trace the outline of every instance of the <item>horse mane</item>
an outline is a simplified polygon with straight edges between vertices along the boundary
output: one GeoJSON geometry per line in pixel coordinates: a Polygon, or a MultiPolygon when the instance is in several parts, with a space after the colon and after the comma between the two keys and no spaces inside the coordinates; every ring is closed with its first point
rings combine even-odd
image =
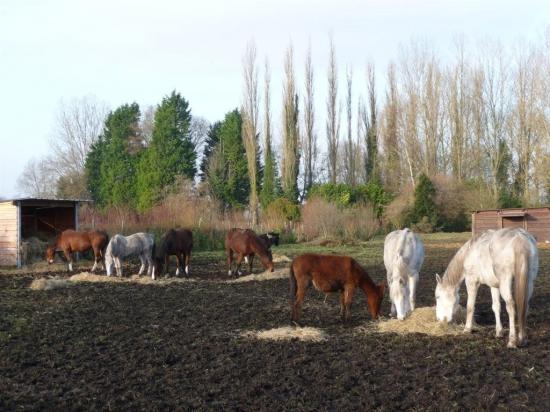
{"type": "Polygon", "coordinates": [[[455,285],[459,283],[463,276],[463,269],[464,261],[469,250],[479,239],[480,235],[479,234],[474,236],[463,245],[456,253],[451,260],[443,276],[442,281],[445,285],[455,285]]]}

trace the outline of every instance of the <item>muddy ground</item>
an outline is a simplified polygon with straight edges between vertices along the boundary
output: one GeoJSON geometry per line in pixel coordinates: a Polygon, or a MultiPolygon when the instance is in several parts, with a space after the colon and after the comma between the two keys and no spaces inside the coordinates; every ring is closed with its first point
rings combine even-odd
{"type": "MultiPolygon", "coordinates": [[[[32,409],[217,410],[336,410],[351,409],[372,410],[511,409],[550,410],[550,249],[540,250],[541,264],[528,319],[529,342],[526,348],[507,350],[505,338],[494,339],[494,322],[488,288],[480,288],[475,320],[483,327],[471,335],[438,338],[418,334],[402,336],[375,332],[362,295],[356,293],[350,326],[342,327],[338,314],[338,297],[333,295],[323,304],[323,296],[311,290],[307,296],[302,320],[305,325],[322,329],[329,338],[321,342],[285,341],[281,342],[256,340],[243,336],[242,332],[274,328],[289,325],[288,283],[286,279],[228,284],[222,253],[195,253],[192,264],[192,276],[197,282],[175,283],[163,287],[137,284],[79,283],[69,288],[46,291],[32,291],[28,287],[32,280],[46,274],[17,271],[0,273],[0,410],[32,409]]],[[[448,261],[463,239],[427,239],[427,257],[423,268],[417,301],[419,306],[434,305],[434,272],[442,273],[448,261]]],[[[278,250],[289,256],[309,250],[352,254],[364,263],[375,280],[383,280],[381,241],[331,248],[286,245],[278,250]]],[[[48,274],[69,277],[63,270],[48,274]]],[[[386,314],[390,307],[386,297],[383,310],[386,314]]],[[[507,317],[503,306],[503,321],[507,327],[507,317]]]]}

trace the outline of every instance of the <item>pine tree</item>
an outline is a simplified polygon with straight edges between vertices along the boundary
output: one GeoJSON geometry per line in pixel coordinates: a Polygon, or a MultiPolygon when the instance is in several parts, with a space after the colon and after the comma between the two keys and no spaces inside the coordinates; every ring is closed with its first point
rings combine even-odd
{"type": "Polygon", "coordinates": [[[179,175],[190,179],[194,178],[196,171],[195,163],[196,159],[196,153],[189,136],[191,119],[189,104],[180,94],[173,91],[170,95],[165,97],[155,112],[155,121],[150,145],[142,157],[139,165],[138,178],[138,209],[146,210],[162,199],[165,194],[172,186],[179,175]]]}
{"type": "Polygon", "coordinates": [[[419,176],[417,185],[414,194],[414,207],[412,215],[413,222],[420,222],[425,216],[433,227],[437,226],[439,222],[439,212],[435,201],[437,192],[434,185],[427,175],[423,173],[419,176]]]}
{"type": "Polygon", "coordinates": [[[137,103],[123,105],[109,114],[105,123],[105,128],[103,134],[103,142],[96,147],[101,147],[90,161],[90,167],[99,165],[99,187],[92,190],[98,190],[99,205],[124,206],[135,205],[136,157],[128,152],[128,143],[137,134],[140,111],[137,103]]]}
{"type": "Polygon", "coordinates": [[[106,144],[103,136],[99,136],[99,138],[91,145],[85,161],[85,168],[86,186],[92,200],[99,206],[103,206],[103,200],[100,195],[101,181],[101,174],[100,169],[106,144]]]}
{"type": "Polygon", "coordinates": [[[200,178],[201,182],[206,181],[211,157],[213,156],[215,149],[219,142],[219,135],[222,123],[218,121],[211,125],[209,128],[204,146],[203,155],[200,166],[200,178]]]}

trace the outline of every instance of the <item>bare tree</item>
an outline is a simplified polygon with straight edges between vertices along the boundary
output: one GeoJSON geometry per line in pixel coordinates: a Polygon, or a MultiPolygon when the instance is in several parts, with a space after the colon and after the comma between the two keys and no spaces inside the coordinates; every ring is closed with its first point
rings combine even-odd
{"type": "Polygon", "coordinates": [[[267,207],[275,198],[277,194],[277,171],[275,157],[272,146],[271,104],[271,74],[269,64],[267,58],[266,59],[264,69],[264,120],[263,124],[264,136],[264,145],[263,149],[264,161],[264,169],[262,185],[260,196],[260,200],[263,208],[267,207]]]}
{"type": "Polygon", "coordinates": [[[243,122],[242,125],[242,132],[247,159],[250,188],[249,203],[253,226],[258,225],[258,206],[259,202],[258,195],[258,183],[257,179],[258,175],[257,162],[257,158],[259,149],[258,144],[258,136],[257,132],[259,104],[258,87],[258,76],[256,62],[256,47],[252,40],[247,46],[243,60],[243,69],[244,83],[242,113],[243,122]]]}
{"type": "Polygon", "coordinates": [[[146,147],[151,141],[154,127],[155,107],[156,106],[150,105],[143,110],[139,126],[141,133],[143,140],[146,147]]]}
{"type": "Polygon", "coordinates": [[[365,146],[366,150],[365,167],[365,181],[378,180],[379,171],[378,160],[378,114],[375,79],[375,69],[373,63],[369,63],[366,70],[367,82],[367,90],[369,110],[368,122],[366,129],[366,137],[365,146]]]}
{"type": "Polygon", "coordinates": [[[356,152],[352,132],[352,94],[353,72],[349,67],[346,74],[346,109],[347,131],[347,141],[345,147],[345,180],[347,184],[354,186],[356,185],[356,152]]]}
{"type": "Polygon", "coordinates": [[[311,59],[311,45],[309,45],[305,63],[305,84],[304,107],[304,137],[302,141],[302,147],[304,162],[304,184],[303,197],[312,186],[314,178],[313,174],[318,151],[317,143],[316,141],[317,137],[314,130],[315,121],[314,98],[314,91],[313,87],[314,81],[314,72],[311,59]]]}
{"type": "MultiPolygon", "coordinates": [[[[387,82],[386,101],[384,111],[384,123],[383,136],[385,163],[384,179],[386,185],[392,192],[397,193],[400,186],[401,176],[401,158],[400,153],[404,152],[407,159],[409,159],[409,157],[406,145],[403,145],[400,149],[399,132],[399,100],[395,66],[391,63],[388,67],[387,82]]],[[[414,185],[414,178],[412,171],[410,160],[407,160],[409,167],[411,181],[414,185]]]]}
{"type": "Polygon", "coordinates": [[[339,126],[337,102],[338,94],[338,78],[336,56],[335,48],[332,36],[330,42],[328,77],[327,117],[326,123],[328,147],[328,165],[329,179],[331,183],[336,183],[338,171],[337,166],[339,139],[339,126]]]}
{"type": "Polygon", "coordinates": [[[290,200],[295,202],[298,198],[298,192],[297,181],[299,169],[299,158],[300,160],[299,145],[298,112],[298,97],[296,91],[295,79],[293,61],[293,48],[291,43],[286,51],[284,64],[285,76],[283,87],[283,142],[282,165],[282,185],[284,194],[290,200]]]}
{"type": "Polygon", "coordinates": [[[57,176],[45,159],[37,160],[33,158],[28,161],[17,181],[18,192],[23,195],[32,197],[43,198],[54,198],[56,195],[57,176]]]}

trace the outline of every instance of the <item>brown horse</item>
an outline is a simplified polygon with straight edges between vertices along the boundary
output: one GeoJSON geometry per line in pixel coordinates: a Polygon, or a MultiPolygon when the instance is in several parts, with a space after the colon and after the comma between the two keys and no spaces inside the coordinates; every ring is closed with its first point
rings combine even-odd
{"type": "Polygon", "coordinates": [[[273,272],[274,268],[272,255],[271,251],[264,241],[251,229],[245,229],[233,228],[228,231],[225,241],[225,247],[227,256],[228,268],[228,276],[235,274],[237,277],[240,273],[239,269],[243,258],[249,265],[249,273],[252,274],[253,260],[255,255],[258,255],[264,268],[273,272]],[[233,259],[233,253],[237,253],[237,264],[234,274],[231,270],[233,259]]]}
{"type": "Polygon", "coordinates": [[[91,271],[94,272],[98,264],[105,255],[105,251],[109,239],[107,234],[103,231],[94,230],[78,232],[70,229],[64,231],[55,239],[54,243],[47,247],[46,252],[46,258],[49,264],[54,262],[55,252],[63,252],[64,255],[68,262],[69,271],[72,271],[73,256],[73,252],[85,252],[91,249],[93,250],[95,261],[91,271]]]}
{"type": "Polygon", "coordinates": [[[385,287],[384,283],[376,285],[359,263],[352,258],[347,256],[304,254],[295,258],[292,262],[290,268],[291,319],[292,323],[298,323],[300,317],[301,307],[308,288],[311,282],[317,290],[327,293],[340,291],[341,314],[344,323],[350,318],[350,309],[352,298],[356,288],[361,288],[366,295],[370,312],[374,320],[379,316],[381,303],[383,299],[385,287]]]}
{"type": "Polygon", "coordinates": [[[193,235],[191,231],[186,229],[170,229],[162,236],[159,245],[154,247],[153,254],[155,262],[152,274],[152,278],[155,279],[155,272],[160,273],[163,275],[167,273],[169,265],[169,257],[175,255],[177,262],[177,267],[175,275],[179,276],[181,266],[185,263],[185,274],[189,277],[189,267],[191,255],[191,251],[193,247],[193,235]]]}

